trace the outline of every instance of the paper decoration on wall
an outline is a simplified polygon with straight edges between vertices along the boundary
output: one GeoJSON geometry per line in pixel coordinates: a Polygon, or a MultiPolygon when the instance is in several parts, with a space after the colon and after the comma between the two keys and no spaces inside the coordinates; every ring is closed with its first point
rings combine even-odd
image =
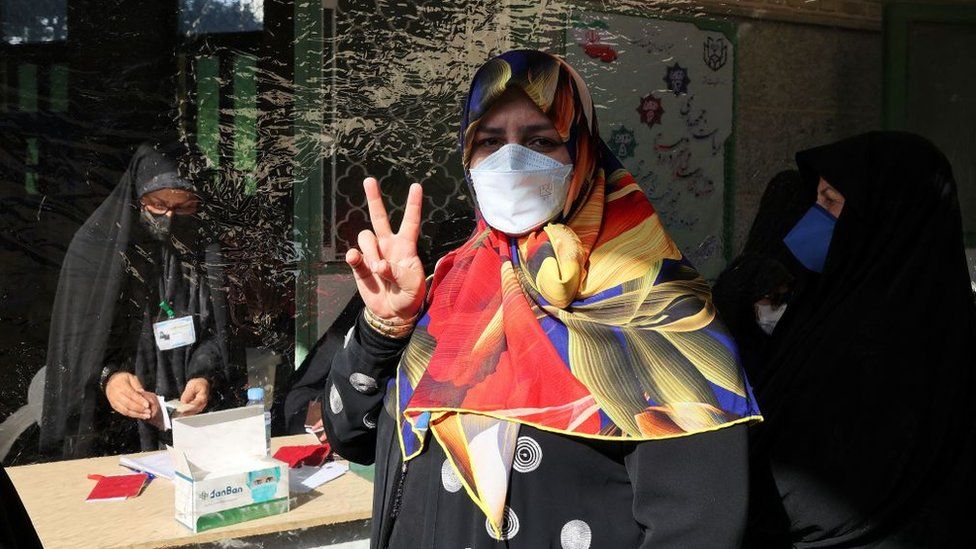
{"type": "Polygon", "coordinates": [[[680,66],[679,64],[675,63],[675,65],[667,68],[667,73],[664,80],[670,90],[676,95],[688,93],[688,86],[690,82],[687,69],[680,66]]]}
{"type": "Polygon", "coordinates": [[[649,94],[642,98],[636,112],[640,113],[641,122],[650,127],[660,123],[664,112],[660,99],[651,94],[649,94]]]}
{"type": "Polygon", "coordinates": [[[599,34],[595,32],[591,31],[587,33],[587,39],[581,46],[587,55],[593,58],[597,58],[605,62],[609,62],[614,61],[617,57],[617,53],[612,45],[601,43],[599,34]]]}
{"type": "Polygon", "coordinates": [[[573,34],[574,40],[587,56],[609,63],[617,59],[618,54],[613,43],[607,40],[611,37],[608,25],[602,22],[593,22],[592,24],[586,25],[577,25],[573,34]]]}
{"type": "Polygon", "coordinates": [[[725,167],[731,164],[727,144],[732,134],[735,44],[721,32],[699,28],[699,24],[594,12],[578,12],[572,17],[566,43],[578,45],[567,49],[567,61],[581,73],[600,108],[598,114],[601,131],[609,146],[631,172],[655,206],[667,228],[689,260],[707,277],[713,278],[724,268],[726,241],[726,187],[732,180],[725,167]],[[588,43],[610,44],[616,56],[612,64],[591,56],[584,47],[588,43]]]}
{"type": "Polygon", "coordinates": [[[622,160],[633,157],[637,144],[633,131],[624,126],[620,126],[611,132],[608,143],[608,145],[617,157],[622,160]]]}

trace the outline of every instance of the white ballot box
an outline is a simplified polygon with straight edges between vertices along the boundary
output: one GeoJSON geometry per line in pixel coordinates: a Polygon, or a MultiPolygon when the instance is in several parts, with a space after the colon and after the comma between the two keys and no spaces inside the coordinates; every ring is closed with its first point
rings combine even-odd
{"type": "Polygon", "coordinates": [[[257,405],[173,419],[174,446],[170,449],[175,471],[175,519],[193,531],[198,532],[289,511],[289,493],[288,464],[267,456],[265,434],[264,409],[257,405]]]}

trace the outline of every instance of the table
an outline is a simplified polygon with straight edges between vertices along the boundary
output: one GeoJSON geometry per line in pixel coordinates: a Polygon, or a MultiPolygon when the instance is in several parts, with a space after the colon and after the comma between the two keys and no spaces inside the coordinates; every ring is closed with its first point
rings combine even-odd
{"type": "MultiPolygon", "coordinates": [[[[195,534],[174,520],[174,488],[172,482],[165,479],[154,479],[138,497],[122,501],[89,503],[85,500],[95,483],[87,479],[88,474],[118,474],[130,471],[118,465],[119,456],[95,458],[38,464],[7,468],[7,472],[21,497],[45,548],[122,547],[151,548],[206,543],[231,538],[241,538],[360,521],[371,517],[372,484],[351,471],[309,493],[292,495],[291,510],[287,513],[241,523],[195,534]]],[[[286,436],[272,439],[273,451],[284,445],[314,444],[317,440],[311,435],[286,436]]]]}

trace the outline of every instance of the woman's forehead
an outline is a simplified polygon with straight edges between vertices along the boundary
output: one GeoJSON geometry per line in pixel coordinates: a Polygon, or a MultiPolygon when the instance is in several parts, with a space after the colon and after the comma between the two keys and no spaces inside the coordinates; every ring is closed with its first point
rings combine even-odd
{"type": "Polygon", "coordinates": [[[554,129],[552,122],[522,90],[511,86],[507,91],[498,97],[480,121],[478,129],[479,132],[489,132],[502,126],[508,126],[515,123],[521,126],[532,126],[534,130],[536,126],[543,126],[548,129],[554,129]]]}

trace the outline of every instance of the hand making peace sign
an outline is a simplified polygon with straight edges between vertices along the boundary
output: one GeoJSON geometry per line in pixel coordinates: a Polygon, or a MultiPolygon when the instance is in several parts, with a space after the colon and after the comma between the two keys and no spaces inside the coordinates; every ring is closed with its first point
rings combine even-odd
{"type": "Polygon", "coordinates": [[[371,177],[364,180],[364,184],[372,230],[363,230],[358,236],[359,249],[350,249],[346,254],[346,261],[352,269],[360,295],[369,311],[381,319],[397,322],[404,322],[413,318],[421,308],[425,295],[425,273],[417,252],[417,242],[420,232],[423,190],[420,184],[414,184],[410,187],[403,218],[398,232],[393,234],[377,180],[371,177]]]}

